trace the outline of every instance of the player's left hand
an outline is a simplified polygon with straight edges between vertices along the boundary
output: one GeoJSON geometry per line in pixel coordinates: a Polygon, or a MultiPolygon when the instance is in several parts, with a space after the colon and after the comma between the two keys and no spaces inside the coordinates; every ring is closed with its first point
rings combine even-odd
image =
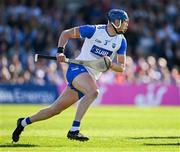
{"type": "Polygon", "coordinates": [[[110,69],[112,65],[112,61],[110,57],[108,56],[103,56],[107,59],[105,60],[108,61],[108,69],[110,69]]]}

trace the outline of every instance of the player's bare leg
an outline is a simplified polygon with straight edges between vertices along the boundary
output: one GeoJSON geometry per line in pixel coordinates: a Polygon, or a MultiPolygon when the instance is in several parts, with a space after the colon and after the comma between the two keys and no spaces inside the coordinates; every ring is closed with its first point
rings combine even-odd
{"type": "Polygon", "coordinates": [[[68,87],[67,87],[64,92],[63,92],[61,96],[59,96],[53,104],[49,107],[41,110],[36,114],[30,117],[31,122],[36,122],[38,121],[47,119],[53,117],[55,115],[56,115],[60,113],[67,108],[79,100],[77,92],[73,90],[68,87]]]}
{"type": "Polygon", "coordinates": [[[83,73],[85,74],[82,74],[77,77],[73,80],[73,86],[77,89],[81,91],[84,95],[84,96],[81,100],[78,106],[77,111],[75,116],[75,120],[80,121],[81,121],[81,120],[89,107],[91,104],[97,97],[99,93],[99,91],[95,82],[92,78],[88,73],[83,73]]]}
{"type": "Polygon", "coordinates": [[[41,110],[39,112],[32,116],[24,119],[25,118],[19,118],[17,122],[17,126],[12,135],[12,138],[14,142],[17,142],[21,133],[24,129],[25,126],[31,123],[47,119],[52,117],[60,113],[67,108],[73,104],[79,99],[78,96],[77,92],[73,90],[68,87],[67,87],[61,95],[56,100],[51,106],[41,110]]]}
{"type": "Polygon", "coordinates": [[[84,96],[81,100],[78,106],[77,111],[75,117],[75,121],[74,119],[73,125],[71,129],[68,133],[67,137],[71,139],[82,140],[82,141],[89,140],[89,138],[79,133],[80,122],[85,114],[87,110],[91,104],[96,98],[97,97],[99,92],[96,85],[95,81],[92,78],[88,73],[84,73],[76,77],[73,81],[73,86],[84,94],[84,96]]]}

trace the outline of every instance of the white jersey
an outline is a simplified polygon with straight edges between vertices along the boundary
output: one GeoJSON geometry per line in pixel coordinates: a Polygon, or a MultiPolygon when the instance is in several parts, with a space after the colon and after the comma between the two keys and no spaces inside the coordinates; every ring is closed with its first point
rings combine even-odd
{"type": "MultiPolygon", "coordinates": [[[[125,37],[121,34],[114,36],[110,36],[107,31],[107,26],[105,25],[83,25],[85,26],[80,26],[80,36],[83,38],[85,38],[85,40],[81,49],[81,53],[80,54],[76,59],[85,60],[95,60],[100,58],[104,56],[108,56],[113,60],[116,54],[120,54],[122,55],[126,53],[126,47],[127,45],[125,37]]],[[[85,67],[94,79],[98,80],[101,74],[102,73],[98,71],[88,67],[85,67]]]]}

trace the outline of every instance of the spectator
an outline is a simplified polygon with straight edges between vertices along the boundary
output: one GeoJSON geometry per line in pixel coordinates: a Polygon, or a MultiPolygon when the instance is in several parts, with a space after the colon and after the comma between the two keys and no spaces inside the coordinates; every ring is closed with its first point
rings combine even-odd
{"type": "MultiPolygon", "coordinates": [[[[40,53],[54,55],[56,52],[56,47],[58,36],[64,28],[76,26],[83,24],[97,24],[103,22],[106,16],[105,12],[112,8],[119,8],[127,10],[131,19],[130,20],[129,29],[127,33],[128,48],[127,67],[125,75],[112,75],[108,72],[103,75],[101,82],[116,83],[139,83],[162,82],[179,84],[180,55],[180,29],[179,2],[175,0],[167,1],[161,1],[149,0],[145,1],[141,0],[128,0],[130,1],[118,0],[109,1],[103,0],[91,0],[85,1],[81,4],[79,3],[71,5],[69,2],[61,8],[59,0],[50,0],[44,1],[38,0],[34,1],[22,0],[7,1],[3,0],[0,3],[0,68],[1,72],[0,76],[0,82],[3,83],[9,82],[14,83],[37,83],[42,85],[46,83],[52,83],[58,85],[62,83],[60,66],[47,61],[41,61],[35,65],[33,57],[34,53],[40,53]],[[74,5],[73,12],[71,10],[74,5]]],[[[67,46],[66,51],[66,55],[71,58],[78,55],[82,41],[70,41],[67,46]]]]}

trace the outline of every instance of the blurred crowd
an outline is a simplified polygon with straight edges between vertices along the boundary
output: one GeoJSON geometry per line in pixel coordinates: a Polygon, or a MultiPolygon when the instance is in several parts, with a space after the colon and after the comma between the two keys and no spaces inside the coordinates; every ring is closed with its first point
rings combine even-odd
{"type": "MultiPolygon", "coordinates": [[[[61,66],[55,62],[42,60],[36,64],[34,61],[34,54],[39,53],[55,55],[57,51],[57,44],[60,33],[65,29],[85,24],[106,24],[107,22],[106,14],[110,8],[120,8],[126,10],[130,18],[129,28],[125,36],[128,42],[127,57],[127,65],[126,72],[122,74],[114,73],[110,71],[104,74],[99,81],[106,83],[141,83],[160,82],[180,84],[180,3],[176,0],[119,0],[90,0],[78,2],[79,1],[69,1],[66,3],[62,0],[1,0],[0,5],[0,83],[17,83],[21,84],[28,83],[34,83],[42,85],[46,83],[52,83],[58,85],[64,82],[64,74],[61,72],[66,69],[65,65],[61,66]]],[[[67,57],[72,58],[76,57],[79,54],[83,40],[70,40],[66,47],[65,53],[67,57]]]]}

